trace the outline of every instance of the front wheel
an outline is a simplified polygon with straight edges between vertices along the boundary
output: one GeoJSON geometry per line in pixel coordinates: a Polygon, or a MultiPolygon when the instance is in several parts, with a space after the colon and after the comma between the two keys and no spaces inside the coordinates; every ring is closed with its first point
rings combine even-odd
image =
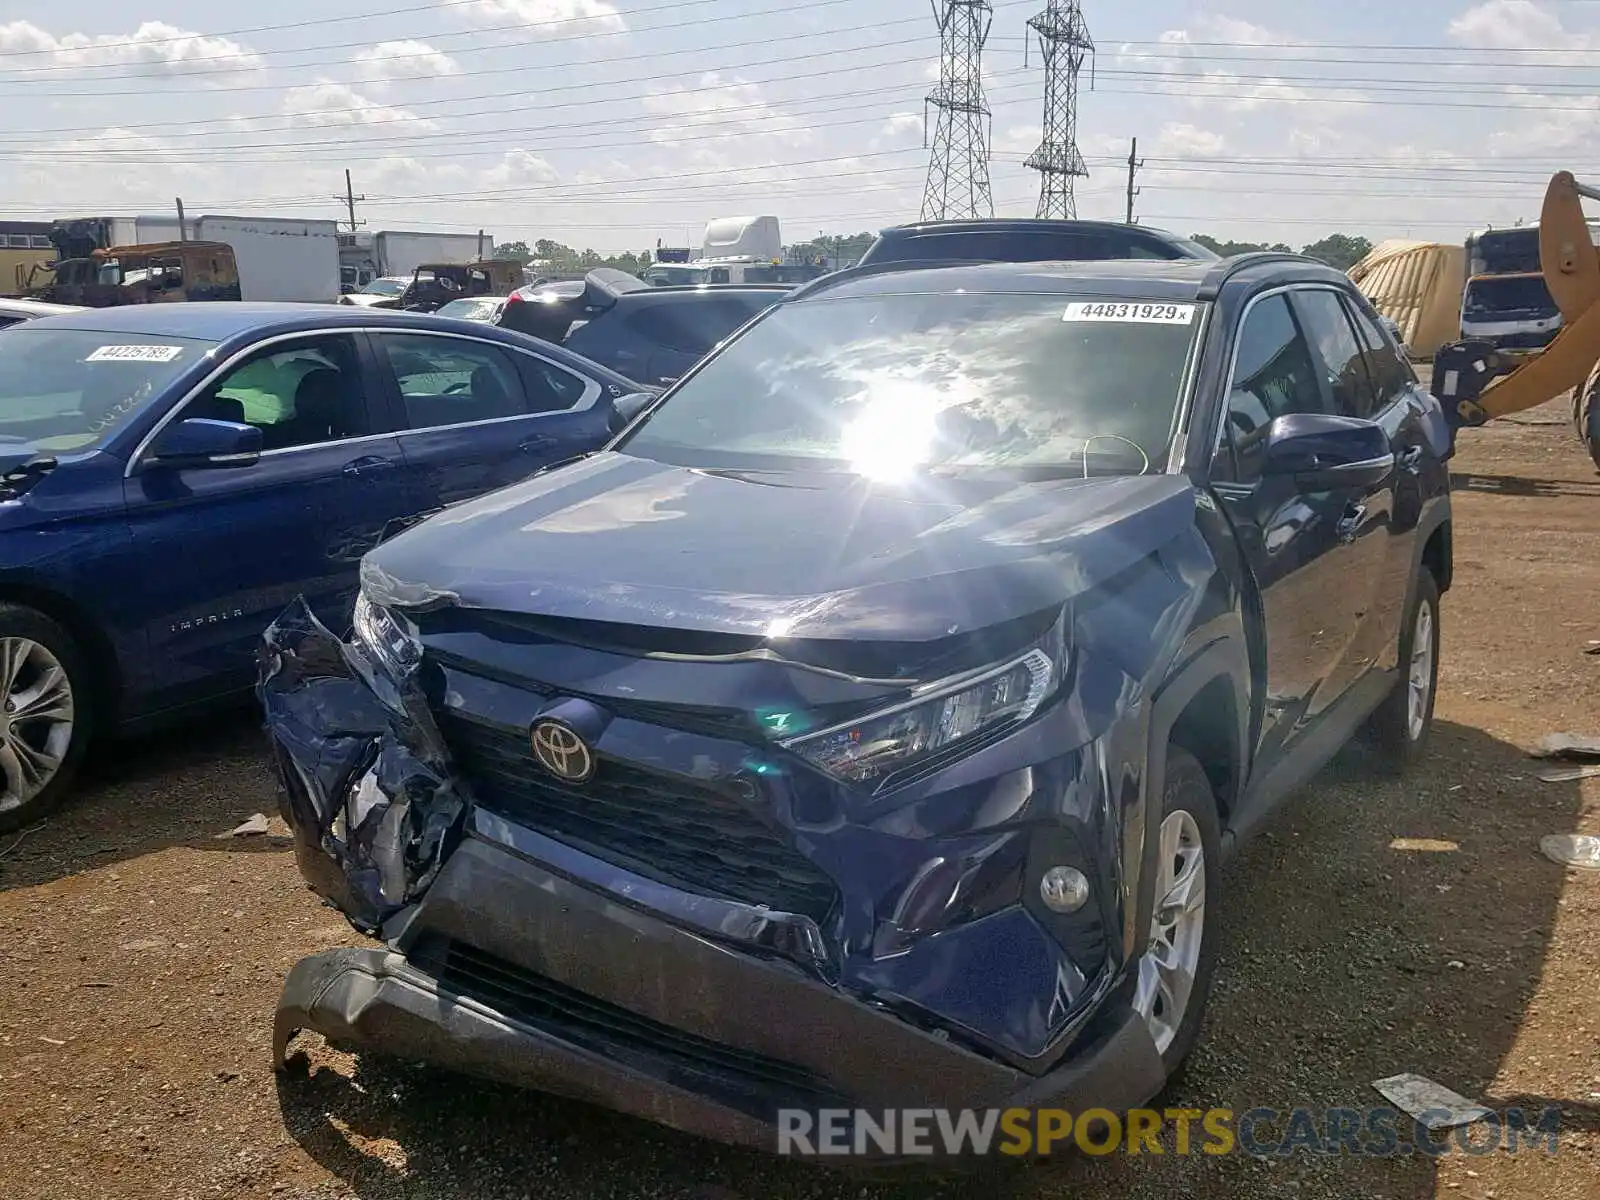
{"type": "Polygon", "coordinates": [[[1151,920],[1147,944],[1139,962],[1134,1007],[1147,1026],[1170,1077],[1196,1042],[1215,970],[1217,951],[1215,888],[1220,861],[1220,827],[1215,796],[1210,781],[1198,760],[1181,746],[1168,747],[1151,920]]]}
{"type": "Polygon", "coordinates": [[[7,832],[37,820],[67,791],[88,747],[90,707],[83,658],[73,639],[62,627],[34,609],[0,603],[0,832],[7,832]]]}
{"type": "Polygon", "coordinates": [[[1400,636],[1398,661],[1399,677],[1393,690],[1369,720],[1368,730],[1383,771],[1396,775],[1405,773],[1422,757],[1432,725],[1437,681],[1440,631],[1438,586],[1431,572],[1424,568],[1417,577],[1411,607],[1400,636]]]}

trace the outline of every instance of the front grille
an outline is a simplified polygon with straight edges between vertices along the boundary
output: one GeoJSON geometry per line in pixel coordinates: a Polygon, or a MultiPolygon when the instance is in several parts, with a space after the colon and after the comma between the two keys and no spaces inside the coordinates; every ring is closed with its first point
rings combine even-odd
{"type": "Polygon", "coordinates": [[[727,1100],[754,1111],[762,1105],[739,1104],[741,1092],[746,1100],[756,1099],[751,1089],[763,1089],[760,1099],[770,1101],[775,1090],[792,1101],[824,1102],[838,1099],[837,1092],[805,1068],[688,1033],[550,979],[460,941],[430,937],[417,946],[408,957],[413,964],[434,977],[446,991],[481,1002],[508,1017],[610,1058],[650,1069],[692,1073],[698,1091],[709,1080],[723,1084],[718,1090],[727,1100]]]}
{"type": "Polygon", "coordinates": [[[687,891],[824,920],[835,903],[836,889],[831,879],[729,793],[715,785],[600,759],[595,775],[582,786],[567,785],[544,772],[532,759],[526,734],[496,728],[446,712],[438,717],[446,742],[479,802],[492,811],[645,877],[687,891]]]}

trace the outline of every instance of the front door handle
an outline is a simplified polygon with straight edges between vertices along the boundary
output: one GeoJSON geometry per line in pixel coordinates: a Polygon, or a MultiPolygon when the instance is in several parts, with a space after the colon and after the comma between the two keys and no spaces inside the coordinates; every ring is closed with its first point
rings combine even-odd
{"type": "Polygon", "coordinates": [[[524,453],[543,453],[556,447],[558,443],[555,438],[542,435],[537,435],[528,438],[519,443],[518,449],[524,453]]]}
{"type": "Polygon", "coordinates": [[[1365,504],[1349,503],[1345,508],[1336,526],[1337,535],[1342,543],[1350,543],[1354,541],[1368,510],[1365,504]]]}
{"type": "Polygon", "coordinates": [[[396,469],[398,464],[392,459],[382,456],[373,455],[355,459],[347,463],[343,468],[343,475],[353,478],[369,478],[378,474],[396,469]]]}

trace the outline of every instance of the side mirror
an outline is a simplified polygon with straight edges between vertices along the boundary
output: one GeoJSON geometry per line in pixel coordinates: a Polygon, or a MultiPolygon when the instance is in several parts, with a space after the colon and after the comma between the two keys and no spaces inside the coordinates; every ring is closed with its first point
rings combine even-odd
{"type": "Polygon", "coordinates": [[[1275,419],[1266,430],[1262,476],[1292,477],[1298,490],[1307,493],[1376,487],[1389,477],[1396,464],[1387,433],[1374,422],[1349,417],[1321,414],[1289,414],[1275,419]]]}
{"type": "Polygon", "coordinates": [[[612,433],[619,433],[634,421],[657,397],[657,393],[645,392],[628,393],[613,400],[609,428],[612,433]]]}
{"type": "Polygon", "coordinates": [[[146,460],[149,465],[168,469],[233,468],[254,465],[260,458],[263,441],[262,432],[258,427],[241,423],[203,418],[188,418],[168,426],[155,441],[146,460]]]}

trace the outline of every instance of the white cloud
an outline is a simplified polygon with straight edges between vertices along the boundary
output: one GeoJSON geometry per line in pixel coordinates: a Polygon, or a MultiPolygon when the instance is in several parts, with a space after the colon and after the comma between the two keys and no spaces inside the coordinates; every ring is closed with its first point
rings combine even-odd
{"type": "Polygon", "coordinates": [[[314,127],[358,127],[402,125],[417,129],[434,127],[436,123],[400,106],[387,105],[360,94],[346,84],[321,80],[311,84],[288,89],[283,96],[282,111],[297,124],[314,127]]]}
{"type": "Polygon", "coordinates": [[[1574,36],[1566,32],[1559,17],[1529,0],[1491,0],[1468,10],[1452,20],[1448,27],[1449,36],[1465,45],[1476,48],[1521,49],[1571,44],[1574,36]]]}
{"type": "Polygon", "coordinates": [[[425,42],[410,39],[381,42],[357,55],[356,62],[364,77],[374,81],[434,78],[459,74],[461,69],[454,59],[425,42]]]}
{"type": "Polygon", "coordinates": [[[925,125],[923,114],[915,112],[899,112],[891,115],[884,124],[883,133],[888,136],[898,138],[913,136],[920,138],[924,135],[925,125]]]}
{"type": "Polygon", "coordinates": [[[1212,130],[1203,129],[1189,123],[1170,122],[1162,127],[1150,148],[1152,153],[1159,156],[1188,157],[1215,157],[1224,154],[1229,149],[1224,135],[1212,130]]]}
{"type": "MultiPolygon", "coordinates": [[[[117,66],[140,67],[152,74],[180,74],[197,70],[235,69],[243,72],[263,65],[259,55],[231,39],[207,36],[158,21],[145,21],[131,34],[92,35],[72,33],[56,36],[25,20],[0,25],[0,51],[27,51],[49,56],[51,66],[70,68],[117,66]]],[[[34,67],[31,61],[25,64],[10,64],[24,70],[34,67]]]]}
{"type": "Polygon", "coordinates": [[[705,73],[694,86],[659,89],[643,101],[648,112],[680,119],[683,124],[656,128],[649,134],[650,140],[664,146],[677,146],[690,137],[698,139],[704,135],[695,126],[714,127],[728,136],[757,136],[782,138],[791,145],[807,141],[812,137],[802,121],[782,112],[766,101],[759,85],[713,71],[705,73]]]}
{"type": "Polygon", "coordinates": [[[602,0],[478,0],[466,7],[465,15],[483,25],[498,26],[519,23],[532,27],[529,32],[558,36],[575,32],[622,32],[628,28],[624,17],[613,5],[602,0]]]}
{"type": "Polygon", "coordinates": [[[513,187],[521,185],[549,184],[558,182],[561,177],[558,171],[546,160],[524,149],[515,149],[506,152],[500,162],[482,173],[482,181],[485,186],[513,187]]]}

